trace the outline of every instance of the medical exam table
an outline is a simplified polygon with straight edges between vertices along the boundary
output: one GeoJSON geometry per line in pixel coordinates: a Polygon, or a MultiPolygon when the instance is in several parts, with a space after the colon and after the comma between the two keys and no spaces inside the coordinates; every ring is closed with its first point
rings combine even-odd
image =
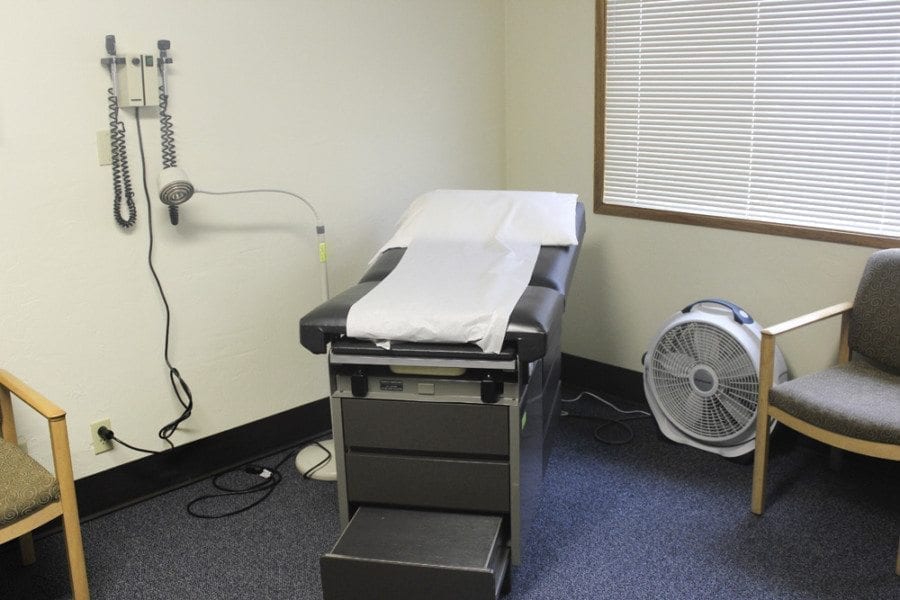
{"type": "MultiPolygon", "coordinates": [[[[560,409],[560,371],[562,315],[580,246],[541,246],[529,283],[511,313],[500,353],[486,353],[474,344],[393,342],[386,349],[369,340],[346,337],[347,316],[351,306],[381,282],[400,263],[406,248],[392,248],[381,253],[356,285],[322,304],[300,319],[300,341],[312,353],[328,354],[339,511],[343,532],[333,549],[320,560],[324,599],[495,599],[509,582],[510,566],[521,562],[523,544],[537,503],[560,409]]],[[[584,205],[576,204],[576,233],[580,242],[585,230],[584,205]]]]}

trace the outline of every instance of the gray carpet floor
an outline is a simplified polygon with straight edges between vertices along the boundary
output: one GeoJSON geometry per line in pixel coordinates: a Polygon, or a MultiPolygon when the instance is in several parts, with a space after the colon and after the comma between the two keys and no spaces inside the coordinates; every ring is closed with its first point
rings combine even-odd
{"type": "MultiPolygon", "coordinates": [[[[900,600],[900,578],[893,574],[900,526],[900,478],[896,463],[848,459],[840,471],[829,470],[827,452],[788,433],[776,437],[772,450],[766,514],[760,518],[749,513],[751,467],[660,438],[651,420],[632,421],[635,437],[628,445],[603,445],[593,438],[593,421],[563,417],[534,525],[528,536],[521,567],[514,568],[510,600],[698,598],[851,599],[900,600]]],[[[339,533],[334,484],[302,480],[289,460],[283,469],[284,481],[265,502],[245,513],[217,521],[190,518],[184,506],[195,497],[213,491],[208,480],[86,522],[82,528],[93,599],[321,599],[318,560],[332,546],[339,533]]],[[[70,598],[61,536],[55,533],[37,540],[38,564],[27,568],[19,565],[16,546],[7,543],[0,551],[0,600],[70,598]]],[[[605,412],[595,402],[586,399],[566,407],[573,414],[605,412]]],[[[237,507],[232,498],[206,505],[207,510],[227,510],[237,507]]],[[[231,481],[235,486],[251,476],[240,474],[231,481]]],[[[267,460],[273,466],[282,455],[267,460]]]]}

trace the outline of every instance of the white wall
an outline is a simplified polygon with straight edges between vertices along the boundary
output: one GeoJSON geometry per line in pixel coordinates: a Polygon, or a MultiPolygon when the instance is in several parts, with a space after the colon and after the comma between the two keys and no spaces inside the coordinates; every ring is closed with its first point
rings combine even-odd
{"type": "MultiPolygon", "coordinates": [[[[504,6],[500,1],[318,0],[31,2],[3,3],[0,110],[0,269],[0,366],[17,374],[67,410],[77,478],[142,457],[123,448],[95,456],[89,447],[89,423],[108,416],[117,434],[134,445],[162,449],[156,430],[180,413],[163,363],[163,309],[147,267],[147,211],[142,189],[133,113],[123,110],[139,215],[135,230],[124,232],[112,222],[110,168],[98,166],[94,132],[106,128],[108,74],[100,65],[106,33],[116,34],[120,52],[155,52],[158,37],[172,41],[170,89],[180,164],[201,188],[281,187],[304,195],[318,206],[328,230],[332,289],[338,291],[355,281],[411,197],[436,187],[502,187],[504,183],[504,6]]],[[[327,394],[325,361],[298,346],[297,319],[320,301],[313,221],[298,203],[281,197],[218,198],[195,197],[182,211],[182,225],[171,228],[164,207],[154,200],[155,262],[173,310],[171,357],[194,391],[196,411],[173,440],[182,444],[321,398],[327,394]]],[[[17,408],[20,431],[34,456],[46,464],[49,455],[43,424],[17,408]]],[[[157,114],[149,109],[143,122],[152,196],[160,163],[157,114]]]]}
{"type": "MultiPolygon", "coordinates": [[[[110,168],[97,166],[95,132],[105,128],[107,75],[100,65],[105,33],[116,34],[120,51],[154,51],[157,38],[172,39],[171,91],[180,163],[203,188],[282,187],[304,195],[318,206],[328,229],[333,291],[354,283],[410,198],[436,187],[502,187],[577,192],[589,208],[593,203],[594,0],[505,0],[249,1],[71,2],[6,2],[0,33],[6,50],[0,57],[0,212],[2,295],[0,302],[0,366],[14,372],[68,409],[76,476],[81,477],[141,457],[122,448],[95,457],[89,446],[88,423],[108,416],[118,435],[140,446],[162,448],[155,431],[181,412],[169,387],[162,357],[164,312],[146,265],[147,213],[142,191],[133,114],[124,114],[140,218],[134,231],[125,233],[112,223],[110,168]]],[[[153,202],[157,266],[174,312],[171,357],[195,392],[196,412],[174,441],[183,444],[317,399],[328,393],[324,360],[305,351],[297,342],[297,319],[320,301],[312,221],[299,204],[279,197],[196,197],[182,210],[182,224],[172,229],[161,204],[153,202]]],[[[657,328],[680,307],[702,296],[723,296],[741,304],[763,323],[771,323],[851,296],[869,249],[591,214],[566,317],[565,352],[635,370],[657,328]]],[[[831,324],[818,333],[788,337],[782,345],[795,372],[806,372],[832,357],[831,324]]],[[[39,461],[50,457],[42,423],[23,410],[16,410],[22,435],[39,461]]],[[[143,120],[152,196],[159,164],[158,126],[152,109],[143,120]]]]}
{"type": "MultiPolygon", "coordinates": [[[[771,324],[827,305],[852,298],[865,261],[872,249],[772,236],[589,214],[586,235],[567,309],[563,350],[568,353],[642,372],[640,360],[658,330],[672,314],[695,299],[722,296],[741,305],[762,324],[771,324]]],[[[543,189],[578,193],[589,209],[593,205],[595,0],[507,0],[507,185],[515,189],[543,189]]],[[[832,322],[808,333],[789,334],[780,344],[794,373],[804,373],[824,365],[835,355],[837,323],[832,322]]]]}

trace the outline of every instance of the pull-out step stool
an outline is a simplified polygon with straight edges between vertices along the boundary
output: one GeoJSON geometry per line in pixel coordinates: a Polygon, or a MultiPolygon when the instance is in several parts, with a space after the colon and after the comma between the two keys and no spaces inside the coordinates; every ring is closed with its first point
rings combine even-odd
{"type": "Polygon", "coordinates": [[[321,558],[321,569],[324,597],[333,600],[496,600],[508,579],[509,553],[501,516],[379,508],[366,506],[358,509],[331,552],[321,558]]]}

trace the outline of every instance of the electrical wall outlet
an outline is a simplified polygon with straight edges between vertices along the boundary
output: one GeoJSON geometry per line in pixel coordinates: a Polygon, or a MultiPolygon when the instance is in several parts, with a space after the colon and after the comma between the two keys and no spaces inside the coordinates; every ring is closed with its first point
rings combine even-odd
{"type": "Polygon", "coordinates": [[[113,449],[113,445],[111,440],[106,440],[100,437],[98,431],[101,427],[105,427],[111,429],[110,419],[106,419],[92,423],[90,426],[92,441],[92,446],[96,455],[113,449]]]}

